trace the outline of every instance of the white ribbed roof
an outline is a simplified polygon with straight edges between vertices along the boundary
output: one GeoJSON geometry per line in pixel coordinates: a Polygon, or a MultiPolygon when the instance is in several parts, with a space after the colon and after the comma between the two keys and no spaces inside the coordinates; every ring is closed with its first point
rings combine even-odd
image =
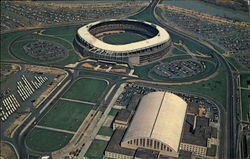
{"type": "MultiPolygon", "coordinates": [[[[104,22],[106,21],[97,21],[84,26],[78,29],[78,35],[87,42],[97,48],[105,50],[112,52],[126,52],[136,50],[143,48],[147,48],[151,46],[156,46],[154,45],[160,44],[166,42],[170,40],[170,37],[167,31],[161,27],[157,25],[147,22],[143,21],[143,23],[150,25],[155,25],[157,30],[159,31],[158,35],[155,36],[149,39],[131,43],[127,44],[119,45],[115,45],[106,43],[98,39],[89,32],[89,29],[90,27],[100,23],[104,22]]],[[[126,19],[128,21],[138,21],[136,20],[126,19]]],[[[110,19],[112,20],[107,20],[110,21],[118,21],[115,19],[110,19]]]]}
{"type": "Polygon", "coordinates": [[[141,101],[133,119],[123,139],[124,142],[134,139],[143,138],[150,138],[158,140],[170,146],[174,150],[178,153],[178,149],[181,137],[182,130],[186,111],[187,103],[183,99],[176,95],[168,92],[154,92],[148,94],[143,97],[141,101]]]}

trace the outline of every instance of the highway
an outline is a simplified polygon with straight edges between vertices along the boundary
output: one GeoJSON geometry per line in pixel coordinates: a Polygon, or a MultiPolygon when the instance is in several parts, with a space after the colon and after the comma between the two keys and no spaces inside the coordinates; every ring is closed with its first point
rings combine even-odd
{"type": "MultiPolygon", "coordinates": [[[[52,108],[54,104],[63,94],[80,76],[78,75],[79,71],[94,72],[107,75],[116,75],[121,76],[122,74],[116,73],[95,71],[77,67],[75,68],[71,68],[63,66],[57,66],[45,64],[39,64],[31,62],[22,62],[23,60],[18,57],[12,52],[11,47],[12,44],[21,37],[19,37],[11,42],[9,46],[9,50],[10,54],[21,61],[17,62],[6,61],[6,63],[30,64],[35,65],[53,67],[63,69],[68,72],[68,76],[62,83],[43,103],[40,107],[33,112],[15,132],[12,139],[5,138],[3,139],[13,143],[19,153],[20,159],[24,159],[28,158],[28,154],[36,154],[27,148],[25,144],[25,138],[32,129],[41,118],[52,108]],[[69,70],[74,70],[74,74],[69,70]]],[[[221,65],[225,66],[227,75],[228,94],[227,99],[227,103],[228,102],[225,116],[226,120],[226,126],[224,126],[224,111],[222,107],[220,107],[222,121],[221,122],[221,128],[222,126],[221,135],[220,154],[219,158],[234,159],[236,155],[237,132],[236,131],[236,107],[235,109],[236,97],[235,93],[236,85],[236,81],[233,76],[230,66],[223,56],[216,52],[217,51],[212,51],[211,53],[213,57],[217,59],[216,67],[218,68],[221,65]],[[223,142],[225,138],[225,143],[223,142]],[[222,151],[225,150],[225,152],[222,151]]],[[[151,13],[157,23],[168,31],[199,44],[206,48],[211,49],[204,44],[181,32],[180,32],[169,26],[163,21],[156,16],[155,9],[160,0],[153,0],[147,8],[151,8],[151,13]]],[[[116,83],[112,83],[109,86],[107,90],[111,88],[115,84],[116,87],[109,96],[107,101],[103,102],[106,104],[110,103],[112,97],[115,93],[115,91],[120,84],[128,81],[141,79],[134,77],[126,75],[122,75],[122,76],[127,78],[125,79],[121,79],[116,81],[116,83]]],[[[172,81],[168,82],[147,80],[140,80],[142,82],[148,82],[160,84],[176,84],[181,82],[172,81]]],[[[37,153],[38,154],[49,155],[51,153],[37,153]]],[[[97,104],[104,104],[100,100],[97,104]]],[[[32,32],[35,30],[40,30],[44,28],[37,29],[31,30],[32,32]]],[[[193,80],[188,82],[194,82],[193,80]]],[[[140,12],[143,12],[146,8],[145,9],[140,12]]]]}
{"type": "MultiPolygon", "coordinates": [[[[236,107],[235,109],[236,101],[236,97],[235,93],[236,91],[235,87],[236,81],[233,76],[232,71],[229,64],[222,55],[213,50],[211,53],[219,62],[225,66],[227,75],[227,90],[228,88],[227,94],[228,92],[227,99],[227,120],[227,129],[226,133],[227,139],[227,144],[228,146],[226,152],[227,150],[226,156],[220,156],[220,158],[231,159],[235,159],[236,154],[236,140],[237,134],[235,130],[236,130],[236,107]]],[[[212,49],[207,46],[207,45],[196,40],[182,32],[178,31],[173,28],[169,26],[163,21],[157,18],[155,11],[157,4],[161,1],[159,0],[154,0],[150,6],[152,7],[151,12],[151,13],[158,24],[165,28],[167,31],[172,32],[182,37],[192,41],[201,45],[205,48],[212,49]]],[[[224,155],[222,154],[221,154],[219,155],[224,155]]]]}

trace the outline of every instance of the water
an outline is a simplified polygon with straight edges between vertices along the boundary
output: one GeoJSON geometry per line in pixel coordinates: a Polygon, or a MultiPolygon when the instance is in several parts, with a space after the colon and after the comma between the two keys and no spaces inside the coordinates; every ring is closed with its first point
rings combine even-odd
{"type": "Polygon", "coordinates": [[[224,17],[228,17],[234,19],[236,19],[242,21],[246,21],[250,22],[250,17],[248,13],[244,12],[236,11],[220,7],[202,2],[201,2],[194,0],[166,0],[162,1],[163,4],[167,4],[183,8],[187,9],[191,9],[197,11],[210,14],[217,16],[224,17]]]}

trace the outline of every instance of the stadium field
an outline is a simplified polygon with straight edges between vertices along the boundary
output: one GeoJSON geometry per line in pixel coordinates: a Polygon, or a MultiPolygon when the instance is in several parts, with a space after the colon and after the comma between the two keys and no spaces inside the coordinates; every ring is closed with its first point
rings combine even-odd
{"type": "Polygon", "coordinates": [[[110,44],[126,44],[139,41],[144,40],[146,39],[141,36],[135,33],[128,32],[124,32],[122,33],[110,34],[106,35],[103,37],[103,41],[110,44]]]}

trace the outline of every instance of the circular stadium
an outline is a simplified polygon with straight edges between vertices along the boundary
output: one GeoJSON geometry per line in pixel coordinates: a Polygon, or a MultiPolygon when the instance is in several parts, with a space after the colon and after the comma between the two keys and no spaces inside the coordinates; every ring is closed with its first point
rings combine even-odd
{"type": "Polygon", "coordinates": [[[170,37],[167,31],[161,27],[157,25],[148,22],[128,19],[120,20],[113,19],[111,20],[99,21],[91,23],[82,27],[78,29],[76,36],[73,43],[75,48],[82,54],[91,58],[105,61],[121,63],[125,63],[133,65],[140,65],[148,63],[159,59],[165,55],[169,49],[171,42],[170,37]]]}

